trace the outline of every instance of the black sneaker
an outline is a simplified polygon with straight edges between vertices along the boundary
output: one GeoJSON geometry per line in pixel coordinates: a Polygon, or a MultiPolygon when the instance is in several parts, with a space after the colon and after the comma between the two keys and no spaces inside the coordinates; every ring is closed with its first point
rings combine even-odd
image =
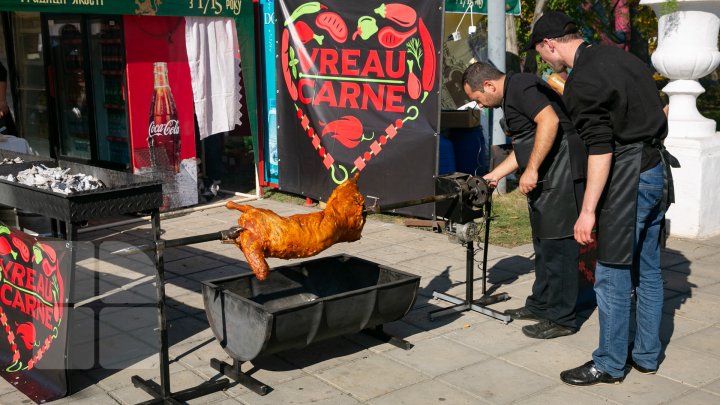
{"type": "Polygon", "coordinates": [[[657,370],[657,368],[653,369],[643,367],[639,365],[633,360],[631,356],[629,356],[629,358],[627,362],[627,366],[629,366],[633,368],[639,372],[643,374],[647,374],[649,375],[656,374],[657,370]]]}
{"type": "Polygon", "coordinates": [[[549,320],[544,320],[538,323],[522,327],[522,331],[526,336],[537,339],[550,339],[574,334],[578,331],[574,328],[567,327],[555,323],[549,320]]]}
{"type": "Polygon", "coordinates": [[[543,320],[542,318],[532,312],[529,308],[525,307],[514,309],[509,309],[504,311],[504,315],[508,315],[514,320],[536,320],[540,321],[543,320]]]}
{"type": "Polygon", "coordinates": [[[585,386],[599,384],[621,384],[625,377],[613,377],[608,373],[598,370],[595,366],[592,360],[576,368],[561,372],[560,377],[563,382],[570,385],[579,386],[585,386]]]}

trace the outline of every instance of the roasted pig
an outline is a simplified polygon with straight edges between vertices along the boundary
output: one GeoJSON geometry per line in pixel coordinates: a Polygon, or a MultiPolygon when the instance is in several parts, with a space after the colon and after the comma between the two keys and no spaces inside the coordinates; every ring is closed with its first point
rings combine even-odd
{"type": "Polygon", "coordinates": [[[236,209],[242,212],[238,220],[241,231],[234,242],[241,249],[258,280],[263,280],[268,276],[269,268],[266,258],[271,257],[287,259],[309,257],[317,254],[338,242],[352,242],[360,239],[365,220],[364,207],[364,197],[359,193],[357,184],[358,174],[337,187],[330,196],[323,211],[307,214],[300,214],[283,217],[270,210],[229,202],[225,206],[230,209],[236,209]]]}

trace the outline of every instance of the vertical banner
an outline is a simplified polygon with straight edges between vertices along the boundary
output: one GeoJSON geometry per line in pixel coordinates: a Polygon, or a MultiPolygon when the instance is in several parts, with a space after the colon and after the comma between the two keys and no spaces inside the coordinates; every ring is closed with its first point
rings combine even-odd
{"type": "Polygon", "coordinates": [[[150,174],[163,180],[163,210],[193,205],[198,203],[196,156],[193,97],[185,37],[185,19],[181,17],[158,17],[124,16],[124,27],[126,50],[128,99],[133,169],[135,174],[150,174]]]}
{"type": "Polygon", "coordinates": [[[20,231],[12,230],[0,223],[0,336],[0,375],[38,404],[63,397],[67,392],[66,344],[67,340],[67,305],[69,298],[69,280],[71,268],[71,257],[63,242],[40,241],[20,231]]]}
{"type": "MultiPolygon", "coordinates": [[[[439,114],[440,53],[442,38],[443,0],[380,2],[277,0],[275,4],[277,51],[277,80],[279,176],[281,189],[324,200],[337,185],[360,172],[360,189],[363,194],[378,197],[381,205],[433,195],[437,161],[437,141],[439,114]]],[[[402,209],[397,212],[426,217],[432,216],[433,204],[402,209]]]]}
{"type": "Polygon", "coordinates": [[[266,130],[263,138],[264,176],[265,182],[275,184],[279,184],[278,171],[277,124],[276,75],[276,70],[275,41],[276,43],[275,30],[274,0],[263,0],[261,3],[261,13],[263,17],[263,31],[262,35],[264,47],[262,57],[265,72],[264,76],[265,80],[264,86],[265,98],[266,102],[265,109],[268,113],[265,125],[266,130]]]}

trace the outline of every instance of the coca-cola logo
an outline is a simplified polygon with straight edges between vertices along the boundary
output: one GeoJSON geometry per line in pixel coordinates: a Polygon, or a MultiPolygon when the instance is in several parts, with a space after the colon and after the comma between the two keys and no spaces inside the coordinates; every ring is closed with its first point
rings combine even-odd
{"type": "Polygon", "coordinates": [[[149,127],[149,136],[152,137],[159,136],[180,135],[180,127],[179,120],[169,120],[167,123],[157,124],[153,122],[150,122],[149,127]]]}

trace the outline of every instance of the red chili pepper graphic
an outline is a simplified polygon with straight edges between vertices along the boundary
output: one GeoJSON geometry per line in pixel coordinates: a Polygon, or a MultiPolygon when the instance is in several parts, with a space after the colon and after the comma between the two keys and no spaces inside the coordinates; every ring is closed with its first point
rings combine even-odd
{"type": "Polygon", "coordinates": [[[299,21],[294,24],[294,26],[297,31],[298,36],[301,42],[304,44],[314,39],[317,43],[321,45],[324,38],[324,36],[315,34],[310,26],[308,26],[305,22],[299,21]]]}
{"type": "Polygon", "coordinates": [[[21,324],[17,327],[17,331],[16,335],[21,338],[27,350],[32,350],[34,346],[36,337],[36,332],[34,326],[30,321],[25,323],[21,324]]]}
{"type": "Polygon", "coordinates": [[[289,33],[287,28],[284,28],[282,35],[282,44],[281,42],[282,49],[281,58],[282,70],[285,81],[286,86],[288,90],[290,96],[293,101],[296,101],[298,97],[298,91],[294,84],[292,80],[291,75],[289,68],[289,58],[288,54],[289,42],[289,33]]]}
{"type": "Polygon", "coordinates": [[[423,59],[424,57],[422,72],[422,82],[424,92],[429,92],[434,87],[436,66],[436,57],[434,43],[421,17],[418,21],[418,30],[423,46],[423,59]]]}
{"type": "Polygon", "coordinates": [[[12,248],[10,244],[5,237],[0,237],[0,256],[4,256],[13,252],[12,248]]]}
{"type": "Polygon", "coordinates": [[[57,256],[55,251],[50,245],[42,243],[39,243],[39,244],[43,251],[47,254],[49,259],[51,263],[55,263],[57,260],[57,256]]]}
{"type": "Polygon", "coordinates": [[[408,95],[414,100],[416,100],[420,97],[422,89],[421,85],[420,80],[414,73],[412,70],[413,68],[413,63],[412,59],[407,61],[408,67],[410,72],[408,77],[407,88],[408,95]]]}
{"type": "Polygon", "coordinates": [[[392,21],[401,26],[406,27],[410,27],[414,25],[417,18],[417,13],[413,8],[407,5],[395,3],[389,4],[381,4],[381,6],[374,10],[378,14],[382,17],[392,21]]]}
{"type": "Polygon", "coordinates": [[[327,134],[332,134],[332,138],[336,139],[343,145],[348,148],[354,148],[359,144],[363,134],[363,126],[359,119],[353,116],[344,116],[339,119],[325,124],[321,122],[320,124],[325,126],[322,132],[323,137],[327,134]]]}
{"type": "Polygon", "coordinates": [[[30,259],[30,252],[26,244],[20,239],[14,236],[12,238],[12,242],[14,246],[18,249],[22,258],[27,263],[30,259]]]}
{"type": "Polygon", "coordinates": [[[327,31],[336,42],[340,43],[344,43],[348,36],[348,28],[341,16],[333,12],[324,12],[317,15],[315,22],[318,27],[327,31]]]}
{"type": "Polygon", "coordinates": [[[395,48],[405,42],[404,41],[415,33],[417,29],[413,27],[410,31],[402,32],[397,31],[391,27],[388,26],[381,29],[378,34],[378,39],[381,45],[389,49],[395,48]]]}

